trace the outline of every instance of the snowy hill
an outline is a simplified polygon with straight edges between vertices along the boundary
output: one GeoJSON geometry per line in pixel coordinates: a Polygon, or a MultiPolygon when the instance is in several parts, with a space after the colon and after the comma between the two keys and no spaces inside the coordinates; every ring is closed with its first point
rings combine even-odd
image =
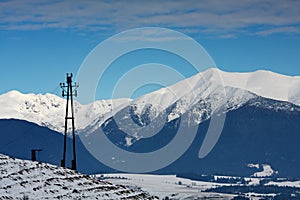
{"type": "Polygon", "coordinates": [[[0,154],[0,199],[55,199],[53,198],[62,199],[154,199],[156,198],[136,188],[131,188],[121,185],[116,185],[106,181],[99,181],[87,175],[84,175],[71,170],[47,164],[22,160],[11,158],[0,154]]]}

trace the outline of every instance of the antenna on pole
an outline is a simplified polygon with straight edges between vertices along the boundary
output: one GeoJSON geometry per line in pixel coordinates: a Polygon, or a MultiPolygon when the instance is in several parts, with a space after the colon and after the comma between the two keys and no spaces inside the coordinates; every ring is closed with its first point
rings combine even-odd
{"type": "Polygon", "coordinates": [[[77,96],[77,89],[79,86],[79,84],[75,82],[76,83],[72,84],[72,73],[67,73],[67,75],[66,80],[67,84],[63,83],[60,83],[60,85],[62,89],[62,95],[63,97],[67,97],[66,107],[65,126],[64,134],[63,153],[63,158],[61,161],[61,165],[62,167],[66,167],[66,146],[67,136],[68,124],[68,120],[71,120],[72,122],[72,132],[73,144],[73,157],[71,170],[75,170],[77,169],[76,164],[76,157],[75,138],[75,130],[74,115],[73,96],[77,96]],[[71,100],[71,115],[69,118],[69,100],[71,100]]]}

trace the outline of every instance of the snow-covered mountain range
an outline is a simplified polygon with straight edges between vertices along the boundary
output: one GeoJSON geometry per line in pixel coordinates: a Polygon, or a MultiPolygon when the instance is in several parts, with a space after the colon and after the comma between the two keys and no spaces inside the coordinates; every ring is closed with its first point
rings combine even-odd
{"type": "MultiPolygon", "coordinates": [[[[103,130],[110,142],[122,149],[135,153],[152,152],[160,149],[170,143],[175,136],[183,121],[186,126],[185,133],[189,133],[195,128],[195,138],[190,146],[178,160],[160,171],[158,173],[175,173],[188,172],[209,174],[216,173],[250,175],[254,172],[246,166],[250,163],[269,164],[283,176],[300,177],[299,170],[300,162],[295,153],[300,143],[299,133],[300,115],[299,97],[300,91],[299,85],[300,77],[289,77],[265,71],[259,71],[251,73],[233,73],[223,72],[217,69],[210,69],[168,87],[150,93],[133,100],[125,99],[98,101],[85,105],[75,102],[75,121],[79,136],[77,141],[78,159],[81,160],[79,167],[81,172],[92,173],[103,171],[113,171],[96,160],[87,150],[83,138],[92,138],[93,134],[103,130]],[[220,136],[212,150],[207,157],[199,159],[199,150],[203,145],[211,122],[214,116],[222,115],[226,112],[226,119],[220,136]]],[[[63,132],[65,112],[65,100],[55,95],[49,94],[44,95],[22,94],[16,91],[12,91],[0,96],[0,118],[2,135],[0,149],[2,153],[21,158],[30,159],[29,151],[33,148],[43,148],[43,161],[59,165],[61,157],[62,135],[41,126],[45,126],[59,132],[63,132]],[[11,120],[2,120],[8,118],[15,118],[11,120]]]]}
{"type": "MultiPolygon", "coordinates": [[[[224,72],[216,68],[212,68],[203,72],[181,81],[173,85],[145,95],[128,103],[124,108],[128,107],[126,112],[123,108],[123,112],[119,115],[114,113],[114,119],[119,122],[118,125],[129,124],[130,117],[134,116],[138,120],[134,121],[140,126],[144,126],[146,122],[141,119],[147,114],[148,122],[159,116],[165,117],[167,122],[169,122],[181,116],[189,111],[194,115],[193,123],[198,124],[204,120],[209,118],[212,114],[221,111],[227,112],[227,111],[238,108],[250,100],[259,96],[281,101],[287,101],[300,106],[300,77],[289,77],[267,71],[258,71],[250,73],[234,73],[224,72]],[[172,109],[167,113],[166,109],[172,109]],[[127,114],[127,117],[123,117],[127,114]]],[[[134,125],[129,129],[134,129],[134,125]]],[[[98,127],[102,124],[99,122],[98,127]]]]}
{"type": "MultiPolygon", "coordinates": [[[[23,94],[17,91],[13,90],[5,94],[0,95],[0,103],[1,107],[0,112],[0,119],[20,119],[35,123],[42,126],[45,126],[56,131],[63,133],[64,131],[64,122],[65,114],[66,100],[53,94],[23,94]]],[[[82,105],[78,102],[74,100],[75,114],[75,121],[76,127],[79,131],[84,128],[88,125],[96,118],[104,120],[110,116],[112,105],[122,106],[127,100],[125,99],[117,99],[113,100],[104,100],[96,101],[90,104],[82,105]]]]}
{"type": "MultiPolygon", "coordinates": [[[[259,71],[248,73],[236,73],[224,72],[216,68],[212,68],[181,81],[173,85],[145,95],[135,100],[127,99],[100,100],[84,106],[75,100],[75,121],[77,130],[80,131],[86,128],[87,126],[96,128],[101,126],[106,120],[113,116],[118,120],[118,116],[123,118],[119,125],[129,122],[124,117],[116,114],[127,106],[127,113],[136,118],[137,128],[145,126],[148,122],[145,121],[145,114],[150,121],[159,116],[165,117],[167,122],[172,121],[188,111],[194,112],[194,123],[198,123],[210,117],[211,114],[226,108],[226,112],[229,110],[236,109],[251,99],[260,96],[276,100],[287,101],[300,106],[300,77],[285,76],[268,71],[259,71]],[[166,109],[172,106],[172,110],[166,115],[166,109]]],[[[52,94],[23,94],[17,91],[11,91],[7,93],[0,95],[0,119],[5,119],[12,118],[26,120],[49,128],[60,132],[64,132],[65,105],[66,101],[62,98],[52,94]]],[[[130,129],[134,128],[133,125],[130,129]]]]}

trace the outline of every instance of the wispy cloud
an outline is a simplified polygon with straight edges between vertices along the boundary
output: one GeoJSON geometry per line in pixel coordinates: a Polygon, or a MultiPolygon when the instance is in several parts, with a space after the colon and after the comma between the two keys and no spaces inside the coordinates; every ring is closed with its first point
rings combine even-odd
{"type": "Polygon", "coordinates": [[[195,33],[213,34],[219,37],[233,37],[239,34],[251,34],[264,35],[280,33],[299,34],[300,18],[299,10],[300,6],[300,1],[290,0],[228,0],[224,1],[220,0],[154,1],[139,1],[135,0],[123,1],[99,1],[91,0],[81,1],[77,0],[69,1],[63,1],[43,0],[39,1],[31,0],[16,0],[12,1],[0,1],[0,29],[9,30],[33,30],[49,28],[58,29],[69,29],[84,32],[106,30],[114,33],[131,28],[147,26],[157,26],[176,29],[184,32],[195,33]]]}
{"type": "Polygon", "coordinates": [[[168,30],[161,28],[151,28],[145,27],[147,28],[139,28],[134,30],[136,31],[131,31],[124,33],[123,34],[113,38],[113,41],[119,42],[138,41],[160,42],[165,41],[163,42],[174,41],[185,40],[189,40],[188,38],[177,32],[172,32],[168,30]]]}
{"type": "Polygon", "coordinates": [[[286,27],[278,27],[267,29],[260,31],[256,32],[257,35],[267,35],[279,33],[292,34],[300,34],[300,26],[288,26],[286,27]]]}

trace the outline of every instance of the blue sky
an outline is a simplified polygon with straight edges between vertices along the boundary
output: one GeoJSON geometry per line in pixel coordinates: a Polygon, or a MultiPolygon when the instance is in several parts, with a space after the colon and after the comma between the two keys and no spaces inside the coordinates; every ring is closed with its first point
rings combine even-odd
{"type": "MultiPolygon", "coordinates": [[[[167,28],[184,33],[198,42],[205,48],[220,69],[226,71],[245,72],[263,69],[294,76],[300,75],[300,16],[299,12],[300,1],[258,0],[233,0],[223,1],[219,0],[201,1],[102,1],[52,1],[48,0],[38,1],[28,0],[0,1],[0,94],[14,89],[26,93],[51,93],[60,94],[59,82],[64,81],[66,72],[71,72],[75,74],[86,57],[99,43],[116,34],[129,29],[143,27],[158,27],[167,28]]],[[[110,99],[111,84],[109,77],[104,84],[108,86],[105,90],[97,92],[97,99],[110,99]]],[[[140,88],[132,97],[136,97],[159,87],[154,85],[140,88]]],[[[185,66],[184,62],[178,60],[167,64],[175,67],[179,63],[185,66]]],[[[186,66],[187,72],[181,71],[187,76],[197,73],[189,70],[186,66]]],[[[137,58],[150,63],[151,59],[145,59],[145,55],[137,58]]],[[[130,61],[119,62],[119,67],[125,64],[130,66],[130,61]]],[[[150,56],[157,57],[157,52],[150,52],[150,56]]],[[[155,62],[163,61],[159,59],[155,62]]]]}

